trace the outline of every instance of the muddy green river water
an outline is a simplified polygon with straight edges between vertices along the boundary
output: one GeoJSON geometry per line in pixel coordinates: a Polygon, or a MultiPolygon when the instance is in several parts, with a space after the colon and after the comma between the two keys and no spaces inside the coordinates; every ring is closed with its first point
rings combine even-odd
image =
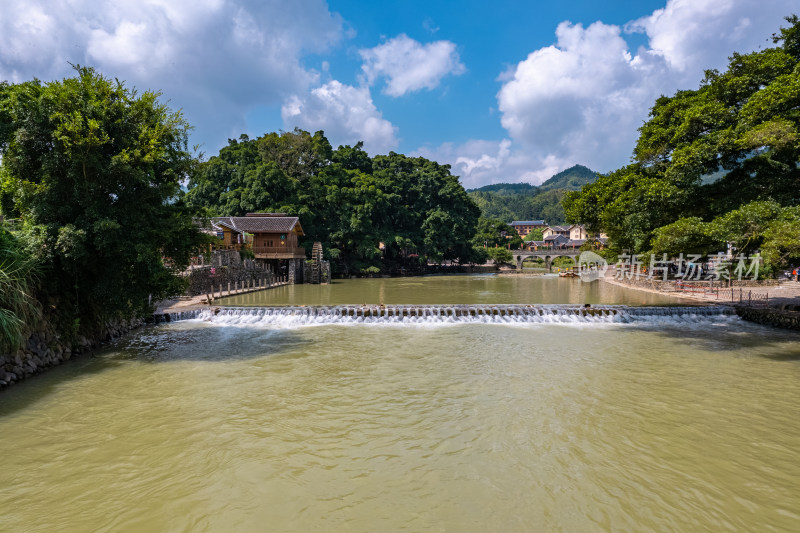
{"type": "MultiPolygon", "coordinates": [[[[205,316],[136,330],[94,356],[70,362],[0,393],[0,532],[447,531],[460,532],[603,531],[800,531],[800,335],[750,324],[728,315],[675,315],[665,314],[629,322],[561,316],[558,323],[491,319],[466,321],[423,318],[405,322],[381,321],[337,323],[286,320],[278,324],[245,315],[205,316]]],[[[325,287],[301,286],[241,297],[237,305],[377,303],[573,303],[676,304],[657,296],[573,280],[465,276],[395,280],[353,280],[325,287]]]]}

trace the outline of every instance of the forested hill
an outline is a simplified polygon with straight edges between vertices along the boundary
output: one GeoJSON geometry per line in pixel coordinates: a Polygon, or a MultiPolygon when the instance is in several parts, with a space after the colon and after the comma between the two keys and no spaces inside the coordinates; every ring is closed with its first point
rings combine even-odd
{"type": "Polygon", "coordinates": [[[596,181],[598,174],[585,166],[580,165],[576,165],[572,167],[556,174],[539,186],[538,188],[541,192],[558,189],[573,190],[579,190],[585,185],[596,181]]]}
{"type": "Polygon", "coordinates": [[[576,165],[553,176],[538,187],[527,183],[501,183],[489,185],[468,191],[469,195],[480,208],[483,216],[489,218],[498,218],[508,222],[515,220],[530,220],[543,219],[549,224],[557,224],[565,222],[565,215],[560,202],[567,191],[578,190],[584,185],[596,181],[598,174],[582,165],[576,165]]]}

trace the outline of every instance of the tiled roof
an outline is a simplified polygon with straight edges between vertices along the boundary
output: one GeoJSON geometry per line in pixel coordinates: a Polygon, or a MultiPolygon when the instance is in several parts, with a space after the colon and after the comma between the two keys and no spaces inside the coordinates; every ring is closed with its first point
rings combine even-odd
{"type": "Polygon", "coordinates": [[[510,226],[521,225],[535,225],[544,226],[546,225],[544,220],[534,220],[532,221],[515,221],[511,222],[510,226]]]}
{"type": "MultiPolygon", "coordinates": [[[[285,233],[293,231],[295,227],[300,225],[298,217],[257,216],[249,216],[247,217],[221,217],[214,219],[214,222],[219,225],[225,226],[235,231],[253,233],[285,233]]],[[[300,233],[303,234],[301,226],[300,233]]]]}

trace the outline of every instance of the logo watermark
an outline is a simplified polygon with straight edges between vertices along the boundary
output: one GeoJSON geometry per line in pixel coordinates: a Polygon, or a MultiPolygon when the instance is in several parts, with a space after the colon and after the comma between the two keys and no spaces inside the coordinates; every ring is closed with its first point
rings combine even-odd
{"type": "Polygon", "coordinates": [[[608,268],[608,263],[603,257],[596,253],[591,251],[584,251],[579,255],[577,266],[579,276],[582,282],[591,282],[596,280],[600,277],[604,276],[608,268]]]}

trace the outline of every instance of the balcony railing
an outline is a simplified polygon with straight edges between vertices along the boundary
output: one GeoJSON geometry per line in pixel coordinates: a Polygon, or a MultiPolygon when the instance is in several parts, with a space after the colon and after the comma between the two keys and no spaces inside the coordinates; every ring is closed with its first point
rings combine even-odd
{"type": "Polygon", "coordinates": [[[301,256],[305,257],[305,249],[300,247],[278,246],[280,247],[253,247],[252,250],[255,255],[286,255],[301,256]]]}
{"type": "Polygon", "coordinates": [[[215,243],[211,245],[211,251],[239,251],[243,249],[250,249],[254,254],[262,256],[270,256],[276,258],[282,258],[279,256],[305,257],[305,249],[301,247],[282,246],[264,247],[253,247],[250,243],[242,244],[237,243],[233,244],[221,243],[215,243]]]}
{"type": "Polygon", "coordinates": [[[241,250],[243,246],[247,247],[250,245],[237,244],[215,243],[211,245],[212,251],[223,250],[233,250],[237,251],[241,250]]]}

